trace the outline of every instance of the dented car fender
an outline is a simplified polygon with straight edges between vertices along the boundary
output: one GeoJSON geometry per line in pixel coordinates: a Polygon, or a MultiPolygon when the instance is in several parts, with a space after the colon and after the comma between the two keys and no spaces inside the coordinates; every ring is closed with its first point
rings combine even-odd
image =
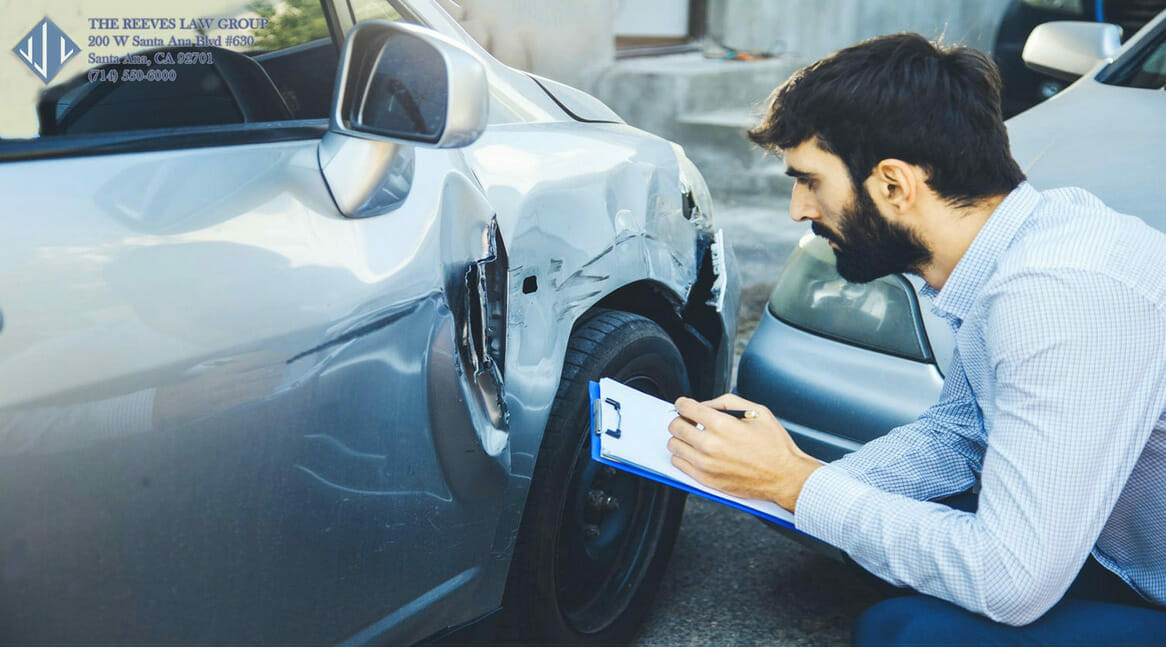
{"type": "Polygon", "coordinates": [[[556,393],[571,329],[569,325],[605,299],[628,286],[647,282],[671,304],[678,322],[687,308],[703,309],[719,320],[730,341],[712,340],[727,363],[735,331],[739,279],[724,269],[731,264],[731,250],[717,238],[709,217],[712,206],[702,179],[680,149],[668,142],[621,124],[593,124],[584,129],[572,123],[536,123],[495,127],[462,153],[494,212],[494,221],[481,215],[470,225],[467,209],[452,216],[467,239],[489,232],[496,221],[497,249],[505,249],[509,260],[503,389],[508,417],[511,488],[516,491],[501,521],[495,547],[499,570],[505,570],[544,430],[556,393]],[[710,276],[700,298],[694,299],[703,264],[713,268],[714,258],[722,276],[710,276]]]}

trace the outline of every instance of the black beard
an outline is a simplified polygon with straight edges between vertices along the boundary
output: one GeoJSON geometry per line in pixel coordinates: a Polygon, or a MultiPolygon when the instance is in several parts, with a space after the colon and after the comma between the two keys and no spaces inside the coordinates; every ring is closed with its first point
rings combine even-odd
{"type": "Polygon", "coordinates": [[[931,254],[913,230],[901,225],[892,223],[882,216],[863,186],[855,186],[855,199],[851,205],[844,209],[840,219],[839,232],[830,231],[816,222],[811,225],[814,233],[834,242],[837,271],[845,280],[856,283],[866,283],[883,276],[904,272],[919,274],[922,268],[930,262],[931,254]]]}

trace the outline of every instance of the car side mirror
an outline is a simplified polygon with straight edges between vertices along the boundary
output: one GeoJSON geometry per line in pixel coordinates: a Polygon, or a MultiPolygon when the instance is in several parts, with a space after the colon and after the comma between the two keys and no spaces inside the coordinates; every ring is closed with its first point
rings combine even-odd
{"type": "Polygon", "coordinates": [[[1054,21],[1037,25],[1027,39],[1021,56],[1026,65],[1036,71],[1069,81],[1073,81],[1090,71],[1099,63],[1112,57],[1120,49],[1122,28],[1112,24],[1074,21],[1054,21]]]}
{"type": "Polygon", "coordinates": [[[485,64],[461,45],[433,31],[405,23],[374,20],[358,23],[348,34],[340,59],[329,127],[319,147],[320,166],[337,208],[347,217],[360,218],[386,213],[403,203],[412,184],[414,147],[459,148],[474,142],[485,129],[488,120],[489,90],[485,64]]]}
{"type": "Polygon", "coordinates": [[[431,30],[400,22],[366,21],[356,25],[350,32],[342,54],[333,105],[331,128],[340,132],[427,144],[440,148],[456,148],[472,143],[485,129],[488,113],[488,88],[484,64],[459,44],[431,30]]]}

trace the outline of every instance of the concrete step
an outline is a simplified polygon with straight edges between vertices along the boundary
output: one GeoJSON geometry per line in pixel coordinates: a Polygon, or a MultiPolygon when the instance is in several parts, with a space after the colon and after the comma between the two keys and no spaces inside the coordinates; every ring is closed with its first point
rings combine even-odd
{"type": "Polygon", "coordinates": [[[711,110],[703,112],[686,113],[679,116],[678,121],[682,123],[697,126],[705,126],[715,128],[743,129],[751,127],[758,121],[763,112],[759,109],[748,107],[731,107],[711,110]]]}
{"type": "Polygon", "coordinates": [[[714,198],[718,200],[729,199],[741,200],[753,195],[788,194],[792,188],[792,180],[784,174],[784,167],[778,158],[770,156],[753,161],[747,166],[739,164],[735,157],[720,150],[708,148],[686,148],[686,153],[705,177],[714,198]]]}
{"type": "Polygon", "coordinates": [[[599,77],[593,92],[630,124],[667,137],[678,116],[697,114],[730,109],[762,109],[770,92],[800,66],[795,59],[779,58],[754,61],[731,61],[705,58],[698,53],[654,57],[643,57],[619,60],[599,77]]]}
{"type": "Polygon", "coordinates": [[[766,107],[769,94],[801,66],[795,59],[779,58],[754,61],[731,61],[704,58],[699,53],[620,60],[601,76],[596,85],[595,94],[632,125],[678,142],[706,177],[714,194],[734,195],[788,189],[788,182],[777,159],[754,146],[745,136],[745,131],[758,123],[766,107]]]}
{"type": "Polygon", "coordinates": [[[685,148],[687,154],[702,171],[714,192],[730,196],[787,192],[792,188],[792,179],[784,174],[784,168],[779,158],[760,149],[747,138],[747,130],[756,126],[764,117],[764,106],[756,107],[734,107],[678,115],[675,127],[675,137],[685,148]]]}
{"type": "Polygon", "coordinates": [[[763,160],[762,152],[747,137],[747,131],[758,124],[763,119],[763,112],[760,108],[736,107],[702,112],[689,113],[678,115],[673,130],[675,136],[687,149],[711,148],[720,150],[737,158],[740,165],[751,167],[763,160]]]}

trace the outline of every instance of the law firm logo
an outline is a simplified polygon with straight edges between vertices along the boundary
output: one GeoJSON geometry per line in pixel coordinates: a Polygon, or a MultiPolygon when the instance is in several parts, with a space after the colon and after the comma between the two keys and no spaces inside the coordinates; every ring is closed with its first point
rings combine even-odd
{"type": "Polygon", "coordinates": [[[80,48],[51,21],[46,17],[21,39],[13,51],[17,55],[47,84],[57,75],[65,63],[79,53],[80,48]]]}

